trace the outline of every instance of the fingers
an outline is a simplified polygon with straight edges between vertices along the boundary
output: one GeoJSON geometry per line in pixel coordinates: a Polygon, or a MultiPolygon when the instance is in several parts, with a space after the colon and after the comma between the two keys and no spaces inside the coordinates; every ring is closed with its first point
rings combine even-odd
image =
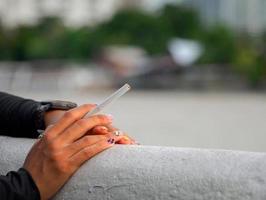
{"type": "Polygon", "coordinates": [[[100,135],[104,135],[109,133],[109,131],[107,127],[105,126],[96,126],[96,128],[95,126],[89,134],[100,135]]]}
{"type": "Polygon", "coordinates": [[[107,128],[109,132],[112,132],[118,130],[117,128],[111,125],[109,125],[105,127],[107,128]]]}
{"type": "Polygon", "coordinates": [[[83,105],[66,112],[60,120],[51,128],[47,132],[45,135],[47,139],[48,138],[51,139],[57,136],[63,131],[76,121],[82,118],[83,117],[91,110],[97,105],[94,104],[85,104],[83,105]]]}
{"type": "Polygon", "coordinates": [[[115,144],[109,140],[104,139],[92,145],[82,149],[82,150],[75,154],[70,158],[70,162],[78,167],[79,167],[86,161],[97,154],[113,146],[115,144]]]}
{"type": "Polygon", "coordinates": [[[60,135],[60,136],[55,139],[59,141],[60,141],[66,145],[72,143],[86,134],[89,130],[98,125],[107,125],[112,122],[112,116],[108,115],[97,115],[87,118],[81,119],[77,121],[60,135]]]}
{"type": "Polygon", "coordinates": [[[124,145],[129,144],[136,144],[136,142],[132,139],[130,138],[126,135],[124,135],[121,139],[116,142],[118,144],[126,144],[124,145]]]}
{"type": "Polygon", "coordinates": [[[66,146],[64,151],[67,153],[65,154],[70,156],[68,157],[70,157],[77,153],[83,149],[96,143],[102,140],[104,140],[108,141],[108,140],[107,136],[103,135],[95,136],[97,135],[93,135],[89,136],[85,136],[80,139],[72,144],[66,146]]]}
{"type": "MultiPolygon", "coordinates": [[[[125,137],[122,137],[119,141],[118,139],[117,144],[136,144],[136,141],[130,137],[125,133],[123,133],[123,136],[125,137]]],[[[109,132],[113,132],[117,130],[120,130],[115,127],[109,124],[110,125],[105,126],[108,128],[109,132]]]]}
{"type": "Polygon", "coordinates": [[[64,151],[68,157],[70,157],[77,153],[83,149],[96,143],[102,140],[111,141],[113,138],[114,143],[124,137],[122,136],[114,136],[113,134],[109,133],[110,134],[102,135],[88,135],[81,138],[72,144],[66,146],[64,151]]]}
{"type": "MultiPolygon", "coordinates": [[[[91,132],[87,133],[90,135],[94,134],[97,135],[104,135],[110,133],[114,133],[114,131],[118,130],[120,130],[116,128],[110,124],[106,125],[108,126],[97,126],[93,128],[91,132]]],[[[122,136],[119,140],[118,139],[116,143],[119,144],[137,144],[135,140],[128,136],[127,134],[123,133],[123,138],[122,136]]]]}

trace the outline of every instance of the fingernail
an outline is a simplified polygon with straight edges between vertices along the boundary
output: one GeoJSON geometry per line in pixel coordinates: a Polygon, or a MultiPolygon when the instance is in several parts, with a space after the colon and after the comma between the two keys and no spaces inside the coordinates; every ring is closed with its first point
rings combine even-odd
{"type": "Polygon", "coordinates": [[[101,131],[107,131],[108,129],[106,127],[102,126],[99,128],[101,131]]]}
{"type": "Polygon", "coordinates": [[[132,141],[131,140],[128,136],[124,136],[124,139],[128,141],[132,141]]]}
{"type": "Polygon", "coordinates": [[[113,120],[113,116],[111,114],[107,114],[109,115],[106,115],[109,120],[113,120]]]}
{"type": "Polygon", "coordinates": [[[115,142],[115,140],[110,138],[110,140],[109,138],[107,142],[111,144],[114,144],[115,142]]]}

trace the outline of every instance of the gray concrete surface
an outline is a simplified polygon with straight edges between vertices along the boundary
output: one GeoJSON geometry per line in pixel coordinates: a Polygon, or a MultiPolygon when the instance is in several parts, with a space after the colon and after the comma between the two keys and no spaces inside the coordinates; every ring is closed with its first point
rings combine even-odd
{"type": "MultiPolygon", "coordinates": [[[[54,199],[64,199],[89,200],[93,199],[106,200],[134,200],[138,199],[143,200],[169,200],[173,199],[192,200],[226,200],[230,199],[239,200],[266,200],[266,153],[243,152],[237,151],[213,150],[167,147],[143,146],[118,146],[103,152],[85,163],[82,167],[61,190],[54,199]]],[[[0,173],[2,174],[12,170],[18,169],[22,164],[27,152],[34,141],[27,139],[17,139],[4,137],[0,137],[0,173]]]]}

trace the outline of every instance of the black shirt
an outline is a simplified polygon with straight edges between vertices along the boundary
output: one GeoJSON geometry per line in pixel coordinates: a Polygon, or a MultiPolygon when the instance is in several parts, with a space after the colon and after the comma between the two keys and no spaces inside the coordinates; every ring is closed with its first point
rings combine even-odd
{"type": "MultiPolygon", "coordinates": [[[[39,127],[43,122],[43,118],[38,111],[38,107],[40,106],[40,103],[29,99],[25,99],[15,96],[1,92],[0,93],[0,134],[15,137],[22,137],[35,138],[38,136],[37,129],[44,127],[39,127]]],[[[40,194],[38,189],[31,176],[25,169],[21,168],[17,172],[13,171],[9,172],[6,176],[0,176],[0,200],[40,200],[40,194]]]]}

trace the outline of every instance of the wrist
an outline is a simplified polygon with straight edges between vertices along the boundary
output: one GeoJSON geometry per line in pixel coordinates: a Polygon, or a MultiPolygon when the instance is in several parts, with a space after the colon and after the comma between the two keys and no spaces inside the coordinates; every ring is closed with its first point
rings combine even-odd
{"type": "Polygon", "coordinates": [[[51,111],[46,111],[44,114],[44,122],[45,128],[49,126],[50,125],[54,124],[63,116],[66,111],[64,110],[49,110],[51,111]]]}
{"type": "Polygon", "coordinates": [[[53,101],[44,101],[40,102],[38,107],[37,109],[35,121],[37,130],[43,130],[48,126],[57,122],[62,116],[66,111],[71,109],[77,107],[77,104],[72,102],[55,100],[53,101]]]}

